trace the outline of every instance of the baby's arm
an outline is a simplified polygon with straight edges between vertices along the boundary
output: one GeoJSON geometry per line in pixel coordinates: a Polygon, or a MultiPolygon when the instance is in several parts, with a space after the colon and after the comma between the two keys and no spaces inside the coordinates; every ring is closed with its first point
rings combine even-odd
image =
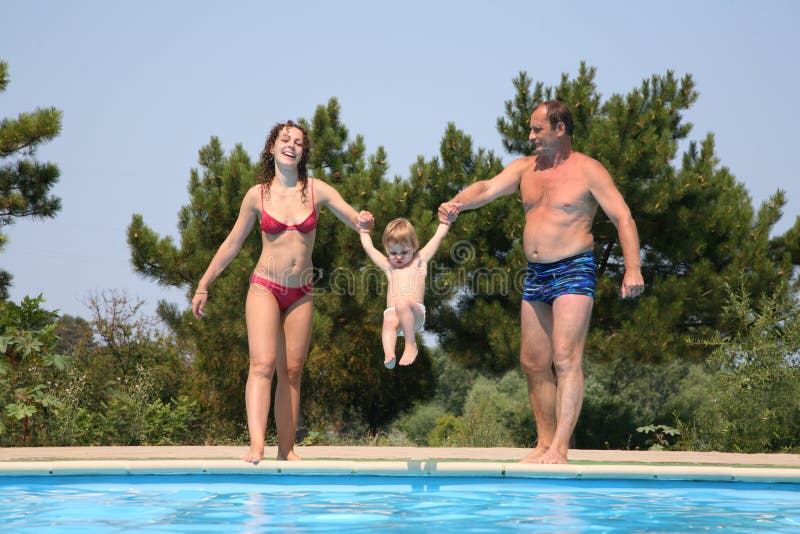
{"type": "Polygon", "coordinates": [[[421,260],[427,262],[431,260],[436,253],[448,231],[451,225],[440,222],[434,234],[428,242],[419,252],[419,256],[421,260]]]}
{"type": "Polygon", "coordinates": [[[389,267],[388,259],[379,251],[374,246],[370,233],[362,229],[359,233],[362,246],[369,257],[378,267],[385,269],[389,267]]]}

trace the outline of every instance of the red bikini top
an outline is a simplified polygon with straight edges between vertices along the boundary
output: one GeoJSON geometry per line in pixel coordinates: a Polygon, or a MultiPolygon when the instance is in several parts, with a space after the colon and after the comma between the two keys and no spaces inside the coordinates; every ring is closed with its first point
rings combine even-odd
{"type": "Polygon", "coordinates": [[[279,234],[286,230],[295,230],[301,233],[308,233],[316,229],[317,225],[317,219],[316,212],[314,208],[313,183],[310,179],[311,185],[311,198],[312,210],[305,220],[298,224],[292,225],[288,225],[277,220],[265,211],[263,205],[264,200],[263,187],[262,188],[261,202],[262,206],[261,213],[261,230],[266,233],[272,235],[279,234]]]}

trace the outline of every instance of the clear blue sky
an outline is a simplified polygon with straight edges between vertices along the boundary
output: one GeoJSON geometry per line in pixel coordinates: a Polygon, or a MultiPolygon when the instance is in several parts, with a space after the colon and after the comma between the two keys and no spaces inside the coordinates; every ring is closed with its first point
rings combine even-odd
{"type": "Polygon", "coordinates": [[[337,96],[350,135],[363,134],[370,154],[381,144],[390,153],[390,175],[406,176],[417,155],[435,156],[448,121],[472,136],[475,147],[486,147],[510,163],[494,126],[506,100],[514,96],[511,80],[522,70],[546,85],[558,85],[562,72],[574,77],[582,60],[597,69],[596,83],[601,94],[626,93],[654,74],[693,75],[701,97],[685,118],[695,126],[689,138],[699,140],[714,132],[719,160],[748,188],[756,206],[782,187],[790,200],[777,230],[786,231],[800,214],[800,181],[792,161],[798,146],[800,75],[798,67],[800,3],[793,0],[562,1],[504,0],[301,1],[297,2],[159,0],[117,1],[3,0],[0,6],[0,57],[9,63],[10,85],[0,96],[0,118],[52,105],[64,112],[62,135],[38,151],[38,159],[57,163],[62,175],[53,192],[64,201],[56,219],[20,221],[3,229],[10,237],[0,264],[14,275],[11,299],[44,293],[47,308],[89,318],[84,302],[89,293],[112,289],[146,301],[145,311],[153,311],[159,298],[189,306],[180,290],[161,288],[133,273],[124,234],[134,212],[159,234],[177,236],[177,211],[189,201],[187,187],[190,170],[197,167],[197,150],[217,135],[227,151],[239,142],[255,159],[272,124],[281,120],[311,117],[316,107],[337,96]]]}

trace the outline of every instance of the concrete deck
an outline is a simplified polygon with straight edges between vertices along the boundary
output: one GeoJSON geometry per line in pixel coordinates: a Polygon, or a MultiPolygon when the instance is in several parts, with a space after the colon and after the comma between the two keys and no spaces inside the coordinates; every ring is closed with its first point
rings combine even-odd
{"type": "MultiPolygon", "coordinates": [[[[78,460],[239,460],[248,450],[246,446],[147,446],[143,447],[34,447],[0,448],[0,470],[4,462],[71,461],[78,460]]],[[[515,462],[525,456],[530,449],[516,448],[465,448],[330,446],[297,446],[296,451],[305,460],[467,461],[480,462],[490,461],[515,462]]],[[[569,452],[570,463],[659,464],[755,467],[767,467],[800,468],[800,454],[751,454],[707,452],[595,450],[574,449],[569,452]]],[[[277,447],[266,447],[265,456],[266,461],[276,457],[277,447]]]]}
{"type": "Polygon", "coordinates": [[[267,448],[265,460],[254,466],[240,460],[248,448],[240,446],[162,447],[118,447],[0,448],[0,483],[5,476],[176,474],[347,475],[460,476],[520,477],[585,479],[610,478],[680,480],[697,480],[800,483],[800,455],[784,454],[748,454],[683,452],[571,450],[568,465],[540,465],[519,463],[529,449],[503,448],[325,447],[309,446],[295,449],[304,460],[300,462],[275,461],[276,447],[267,448]]]}

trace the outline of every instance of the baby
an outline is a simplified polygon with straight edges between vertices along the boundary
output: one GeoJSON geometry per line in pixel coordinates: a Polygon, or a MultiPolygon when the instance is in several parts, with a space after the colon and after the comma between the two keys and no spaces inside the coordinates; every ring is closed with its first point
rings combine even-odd
{"type": "Polygon", "coordinates": [[[361,230],[360,236],[362,245],[370,259],[386,274],[388,280],[387,297],[387,307],[383,312],[382,342],[385,355],[384,364],[388,369],[394,368],[396,363],[395,351],[397,336],[405,336],[405,348],[399,363],[405,366],[413,363],[418,353],[415,333],[423,328],[426,311],[423,302],[427,272],[427,265],[437,251],[449,229],[449,224],[440,223],[436,231],[428,243],[421,250],[414,227],[407,219],[399,218],[390,222],[385,229],[382,240],[386,256],[376,249],[367,230],[361,230]]]}

